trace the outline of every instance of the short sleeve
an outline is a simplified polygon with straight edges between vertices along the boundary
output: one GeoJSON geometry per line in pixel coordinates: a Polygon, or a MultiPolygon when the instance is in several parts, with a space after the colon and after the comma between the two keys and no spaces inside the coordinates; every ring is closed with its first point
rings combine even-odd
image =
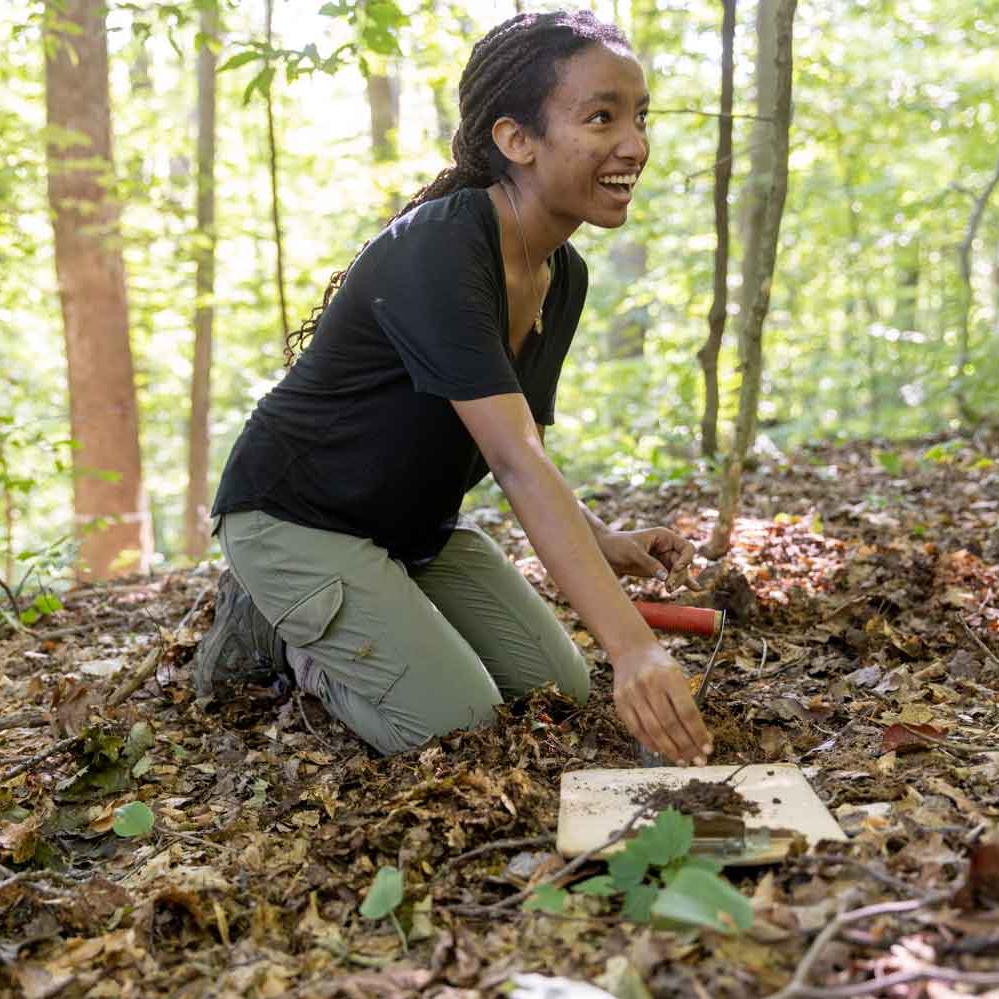
{"type": "Polygon", "coordinates": [[[398,353],[416,391],[460,401],[522,391],[506,349],[501,327],[502,292],[493,249],[481,228],[470,221],[448,219],[413,220],[384,232],[372,263],[377,267],[376,291],[370,299],[373,316],[398,353]]]}

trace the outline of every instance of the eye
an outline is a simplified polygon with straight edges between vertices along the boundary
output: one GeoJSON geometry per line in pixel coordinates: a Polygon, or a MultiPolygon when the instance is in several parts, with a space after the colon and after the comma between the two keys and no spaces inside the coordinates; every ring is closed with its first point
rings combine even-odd
{"type": "Polygon", "coordinates": [[[588,118],[587,121],[599,124],[606,124],[610,122],[611,118],[610,112],[603,110],[595,113],[588,118]]]}
{"type": "Polygon", "coordinates": [[[647,127],[648,121],[647,121],[649,112],[648,109],[644,109],[637,114],[636,119],[639,128],[644,129],[647,127]]]}

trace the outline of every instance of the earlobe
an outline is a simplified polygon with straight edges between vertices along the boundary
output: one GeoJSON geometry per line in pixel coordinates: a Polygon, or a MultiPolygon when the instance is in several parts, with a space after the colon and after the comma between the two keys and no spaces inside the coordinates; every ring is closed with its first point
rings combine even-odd
{"type": "Polygon", "coordinates": [[[493,140],[497,147],[507,160],[518,165],[524,166],[533,162],[534,156],[532,145],[529,137],[519,123],[509,116],[499,118],[493,125],[492,130],[493,140]]]}

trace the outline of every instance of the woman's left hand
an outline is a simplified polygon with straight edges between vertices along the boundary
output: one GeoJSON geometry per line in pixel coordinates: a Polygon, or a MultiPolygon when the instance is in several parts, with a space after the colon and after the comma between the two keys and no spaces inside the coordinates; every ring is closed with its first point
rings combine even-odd
{"type": "Polygon", "coordinates": [[[693,544],[664,526],[631,531],[607,531],[597,536],[599,547],[616,575],[631,575],[641,577],[654,577],[672,587],[684,581],[695,552],[693,544]]]}

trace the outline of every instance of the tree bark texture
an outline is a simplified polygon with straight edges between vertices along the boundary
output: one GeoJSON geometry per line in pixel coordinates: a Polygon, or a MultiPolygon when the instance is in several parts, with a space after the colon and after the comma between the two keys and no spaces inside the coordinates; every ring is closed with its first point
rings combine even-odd
{"type": "Polygon", "coordinates": [[[734,41],[736,0],[722,0],[723,11],[722,28],[722,66],[718,144],[715,164],[714,205],[716,240],[714,268],[713,299],[708,318],[709,335],[697,356],[704,372],[705,386],[705,405],[701,425],[702,455],[712,457],[718,452],[717,429],[719,407],[718,358],[724,333],[728,302],[727,287],[729,251],[729,220],[728,201],[732,164],[732,125],[734,58],[734,41]]]}
{"type": "Polygon", "coordinates": [[[999,161],[997,161],[994,173],[979,196],[975,200],[968,221],[964,237],[958,249],[959,263],[963,290],[960,315],[959,346],[955,384],[955,399],[960,417],[965,424],[972,427],[980,421],[980,416],[967,401],[967,370],[970,364],[970,315],[974,297],[972,281],[972,246],[988,202],[999,181],[999,161]]]}
{"type": "Polygon", "coordinates": [[[366,82],[369,107],[372,154],[375,162],[387,162],[395,160],[398,156],[397,138],[400,112],[400,98],[398,77],[388,72],[369,74],[366,82]]]}
{"type": "MultiPolygon", "coordinates": [[[[282,335],[282,348],[284,348],[289,335],[288,312],[286,298],[284,267],[283,234],[281,220],[279,190],[279,177],[272,91],[273,79],[264,92],[267,123],[272,216],[276,255],[276,278],[282,335]]],[[[272,43],[273,0],[266,0],[266,41],[269,49],[272,43]]]]}
{"type": "Polygon", "coordinates": [[[776,260],[779,230],[787,188],[789,136],[793,69],[792,52],[793,20],[797,0],[779,0],[776,15],[776,91],[773,112],[773,150],[771,180],[762,220],[759,259],[753,269],[755,283],[751,309],[740,318],[740,336],[745,348],[735,439],[723,471],[718,521],[705,549],[709,557],[718,558],[728,550],[739,504],[743,464],[755,437],[762,370],[762,331],[768,308],[776,260]]]}
{"type": "MultiPolygon", "coordinates": [[[[198,96],[197,101],[197,224],[195,256],[196,264],[196,300],[194,320],[194,346],[189,433],[188,482],[185,515],[185,552],[196,560],[203,555],[210,542],[208,480],[210,445],[209,419],[210,414],[212,349],[214,309],[213,305],[215,266],[215,196],[214,183],[216,92],[216,56],[208,44],[202,44],[197,57],[198,96]]],[[[214,37],[218,31],[217,11],[213,4],[202,7],[200,31],[206,37],[214,37]]]]}
{"type": "MultiPolygon", "coordinates": [[[[741,213],[742,245],[742,282],[740,292],[740,320],[752,309],[757,284],[756,271],[760,261],[763,220],[774,167],[774,146],[773,131],[775,124],[767,119],[771,116],[776,94],[776,20],[777,0],[759,0],[756,25],[757,41],[756,76],[756,100],[758,117],[752,128],[750,148],[750,172],[745,184],[741,213]]],[[[740,338],[739,347],[740,364],[744,363],[745,345],[740,338]]]]}
{"type": "Polygon", "coordinates": [[[107,49],[103,5],[87,0],[60,0],[46,5],[46,101],[48,125],[63,136],[75,135],[69,142],[50,142],[47,148],[48,194],[53,217],[56,269],[64,323],[68,368],[71,434],[78,446],[73,455],[75,520],[83,559],[92,579],[101,579],[148,567],[152,538],[142,483],[137,414],[123,262],[120,248],[119,209],[110,186],[113,179],[107,49]]]}

